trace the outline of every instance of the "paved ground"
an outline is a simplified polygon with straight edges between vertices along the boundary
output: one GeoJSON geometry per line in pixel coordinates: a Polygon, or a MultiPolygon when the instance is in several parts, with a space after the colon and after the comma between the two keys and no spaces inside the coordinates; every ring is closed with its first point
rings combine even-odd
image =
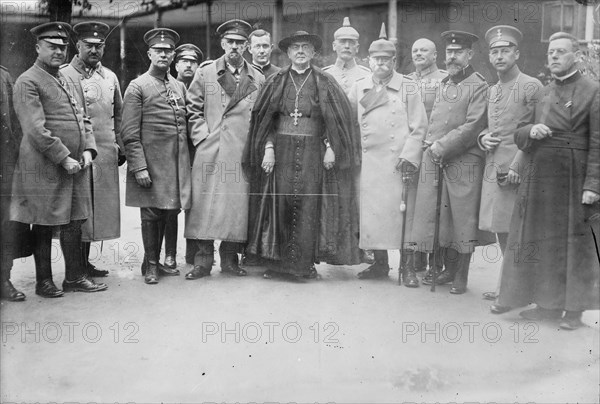
{"type": "MultiPolygon", "coordinates": [[[[102,254],[93,258],[96,265],[110,270],[108,291],[95,294],[71,293],[60,299],[42,299],[35,295],[33,259],[16,262],[13,277],[15,285],[28,295],[25,303],[1,303],[2,336],[1,357],[1,402],[243,402],[254,401],[299,402],[432,402],[436,401],[523,402],[599,402],[599,312],[586,312],[583,319],[588,326],[575,332],[561,331],[556,323],[527,323],[518,316],[518,310],[499,316],[491,315],[480,293],[494,289],[499,269],[495,247],[476,251],[467,295],[453,296],[443,286],[434,294],[427,288],[410,289],[397,286],[397,271],[384,281],[358,281],[355,276],[365,265],[349,268],[318,266],[322,279],[301,283],[262,279],[262,269],[253,269],[247,278],[234,278],[220,274],[216,266],[210,278],[188,282],[182,277],[163,278],[158,286],[145,285],[139,271],[141,240],[138,210],[126,208],[123,212],[123,234],[120,240],[104,243],[102,254]]],[[[55,283],[62,283],[64,266],[56,248],[55,283]]],[[[180,238],[178,257],[182,273],[185,242],[180,238]]],[[[396,252],[391,259],[396,271],[398,256],[396,252]]]]}

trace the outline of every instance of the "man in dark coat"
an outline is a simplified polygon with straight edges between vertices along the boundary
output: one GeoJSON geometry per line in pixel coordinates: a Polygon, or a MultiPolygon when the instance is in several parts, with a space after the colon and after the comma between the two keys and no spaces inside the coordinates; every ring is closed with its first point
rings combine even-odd
{"type": "Polygon", "coordinates": [[[89,219],[82,225],[83,255],[87,273],[91,276],[106,276],[108,271],[99,269],[89,262],[91,242],[115,239],[120,237],[120,199],[118,165],[125,163],[124,148],[118,134],[120,130],[121,119],[122,99],[119,81],[114,72],[102,65],[101,60],[104,53],[105,39],[111,29],[107,24],[95,21],[78,23],[72,28],[78,37],[77,46],[78,54],[74,56],[70,64],[61,68],[61,72],[70,83],[78,90],[76,94],[91,120],[98,154],[91,168],[90,177],[90,186],[92,194],[92,208],[89,219]]]}
{"type": "Polygon", "coordinates": [[[318,275],[313,263],[321,261],[342,265],[354,265],[360,263],[358,244],[358,213],[356,203],[355,175],[360,163],[360,145],[354,124],[351,107],[345,94],[334,78],[310,63],[314,55],[321,47],[322,41],[318,36],[300,31],[279,42],[279,48],[291,58],[292,65],[271,76],[253,110],[249,137],[244,154],[244,165],[251,181],[251,199],[250,203],[247,252],[276,261],[264,275],[268,278],[276,274],[287,274],[296,277],[314,278],[318,275]]]}
{"type": "Polygon", "coordinates": [[[81,224],[90,216],[91,202],[89,175],[89,168],[97,152],[90,122],[74,95],[75,90],[58,70],[64,61],[71,27],[63,22],[53,22],[32,28],[31,33],[37,37],[36,49],[38,57],[34,65],[17,79],[13,98],[15,108],[23,133],[18,162],[13,181],[13,196],[10,214],[11,220],[32,224],[35,238],[34,255],[36,270],[36,294],[46,297],[60,297],[64,293],[53,284],[51,264],[51,243],[54,226],[60,226],[60,242],[65,262],[65,279],[62,286],[65,291],[96,292],[107,288],[106,284],[97,284],[86,276],[82,252],[81,224]]]}
{"type": "MultiPolygon", "coordinates": [[[[434,253],[435,263],[439,268],[443,262],[446,270],[438,274],[437,284],[453,283],[449,293],[458,294],[465,293],[471,255],[476,246],[494,242],[493,234],[480,231],[478,227],[479,208],[484,166],[484,153],[477,145],[477,137],[485,127],[487,103],[486,98],[487,84],[482,76],[475,71],[469,63],[473,55],[472,44],[479,39],[474,34],[458,31],[448,31],[441,34],[446,43],[446,63],[449,76],[443,79],[440,93],[434,104],[429,120],[429,127],[425,142],[429,147],[423,155],[417,192],[412,236],[419,251],[433,252],[436,212],[437,186],[443,186],[439,227],[439,244],[442,248],[434,253]],[[437,180],[437,167],[440,163],[443,168],[443,179],[437,180]]],[[[431,279],[424,278],[423,283],[429,284],[431,279]]]]}
{"type": "Polygon", "coordinates": [[[169,68],[174,56],[175,45],[179,40],[179,36],[175,31],[165,28],[156,28],[145,33],[144,40],[149,47],[148,54],[151,64],[148,71],[130,83],[125,93],[122,118],[121,137],[125,146],[128,164],[126,192],[126,206],[141,207],[142,236],[145,254],[142,269],[147,284],[158,284],[159,275],[179,275],[179,270],[158,265],[161,239],[160,234],[166,220],[178,214],[180,209],[188,209],[190,205],[190,165],[187,136],[185,100],[186,87],[169,74],[169,68]]]}
{"type": "Polygon", "coordinates": [[[513,214],[503,266],[498,304],[505,307],[519,307],[534,302],[538,307],[520,312],[521,317],[534,321],[549,319],[560,320],[560,328],[571,330],[582,326],[581,316],[583,310],[596,310],[600,308],[598,247],[597,240],[600,230],[600,135],[599,86],[597,82],[581,75],[576,64],[580,54],[578,39],[569,34],[560,32],[549,37],[548,64],[554,79],[542,92],[540,103],[536,104],[534,118],[520,127],[514,136],[517,146],[528,154],[531,171],[523,177],[513,214]]]}
{"type": "Polygon", "coordinates": [[[25,295],[14,287],[10,280],[13,259],[23,255],[19,252],[21,248],[22,235],[27,235],[29,231],[29,225],[22,223],[9,221],[9,211],[12,192],[12,186],[13,174],[19,151],[22,134],[13,106],[13,81],[8,71],[0,65],[0,90],[1,94],[0,105],[1,110],[0,121],[0,217],[0,298],[12,301],[25,301],[25,295]]]}

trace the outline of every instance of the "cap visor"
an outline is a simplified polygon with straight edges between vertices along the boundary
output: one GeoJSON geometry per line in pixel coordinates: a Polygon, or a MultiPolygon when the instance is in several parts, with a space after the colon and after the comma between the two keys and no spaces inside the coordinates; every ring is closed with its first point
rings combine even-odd
{"type": "Polygon", "coordinates": [[[166,43],[158,43],[150,46],[150,48],[165,49],[169,49],[173,50],[174,48],[174,46],[166,43]]]}
{"type": "Polygon", "coordinates": [[[239,34],[228,33],[223,36],[223,38],[227,39],[242,40],[247,40],[247,37],[244,36],[239,34]]]}
{"type": "Polygon", "coordinates": [[[395,53],[393,53],[385,51],[375,51],[369,54],[370,57],[394,57],[395,55],[395,53]]]}
{"type": "Polygon", "coordinates": [[[60,38],[39,38],[41,39],[52,44],[59,45],[63,46],[68,45],[68,41],[66,39],[60,38]]]}

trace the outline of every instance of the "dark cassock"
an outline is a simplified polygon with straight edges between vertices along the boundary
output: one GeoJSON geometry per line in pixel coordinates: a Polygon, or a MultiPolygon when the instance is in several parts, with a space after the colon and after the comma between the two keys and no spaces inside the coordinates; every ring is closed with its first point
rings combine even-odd
{"type": "MultiPolygon", "coordinates": [[[[251,192],[249,212],[249,239],[246,251],[277,262],[272,267],[273,271],[299,276],[310,276],[315,273],[314,263],[322,261],[338,265],[352,265],[360,263],[358,244],[358,215],[354,177],[360,163],[360,144],[355,130],[351,107],[342,89],[333,77],[310,65],[303,72],[286,67],[269,78],[253,110],[249,136],[244,155],[244,167],[251,176],[251,192]],[[276,163],[272,173],[266,174],[260,168],[268,141],[274,145],[276,163]],[[324,169],[324,158],[328,143],[335,154],[335,166],[329,170],[324,169]]],[[[314,41],[314,36],[301,32],[294,35],[291,39],[314,41]]],[[[286,52],[290,37],[281,41],[279,45],[286,52]]]]}
{"type": "Polygon", "coordinates": [[[503,267],[498,304],[510,307],[523,306],[533,302],[542,308],[572,311],[595,310],[600,309],[598,247],[597,240],[600,234],[600,210],[598,204],[582,204],[582,194],[585,189],[600,194],[600,137],[599,88],[598,83],[576,72],[563,80],[556,79],[543,90],[540,103],[536,105],[534,120],[519,128],[515,135],[515,144],[528,154],[529,159],[514,209],[503,267]],[[534,123],[543,123],[552,130],[552,136],[539,140],[530,138],[530,132],[534,123]]]}

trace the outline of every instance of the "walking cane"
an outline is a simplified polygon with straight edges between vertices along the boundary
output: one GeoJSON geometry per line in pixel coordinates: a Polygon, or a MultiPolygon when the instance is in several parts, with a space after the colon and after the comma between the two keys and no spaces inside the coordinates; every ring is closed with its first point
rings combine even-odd
{"type": "MultiPolygon", "coordinates": [[[[433,254],[434,260],[431,266],[432,283],[430,290],[431,292],[435,292],[436,288],[436,284],[437,270],[436,263],[443,258],[440,257],[439,238],[439,233],[441,210],[443,183],[443,166],[441,162],[438,163],[431,159],[437,166],[436,173],[436,177],[434,181],[434,184],[437,188],[436,208],[435,217],[435,221],[433,243],[433,254]]],[[[427,150],[433,143],[425,140],[423,142],[423,151],[427,150]]]]}
{"type": "Polygon", "coordinates": [[[405,238],[407,210],[407,205],[406,203],[408,191],[408,187],[410,183],[410,173],[408,173],[404,170],[402,170],[402,180],[403,184],[401,196],[400,210],[402,217],[402,221],[400,257],[400,263],[398,283],[400,286],[402,282],[402,263],[404,260],[404,255],[405,247],[404,249],[405,238]]]}

